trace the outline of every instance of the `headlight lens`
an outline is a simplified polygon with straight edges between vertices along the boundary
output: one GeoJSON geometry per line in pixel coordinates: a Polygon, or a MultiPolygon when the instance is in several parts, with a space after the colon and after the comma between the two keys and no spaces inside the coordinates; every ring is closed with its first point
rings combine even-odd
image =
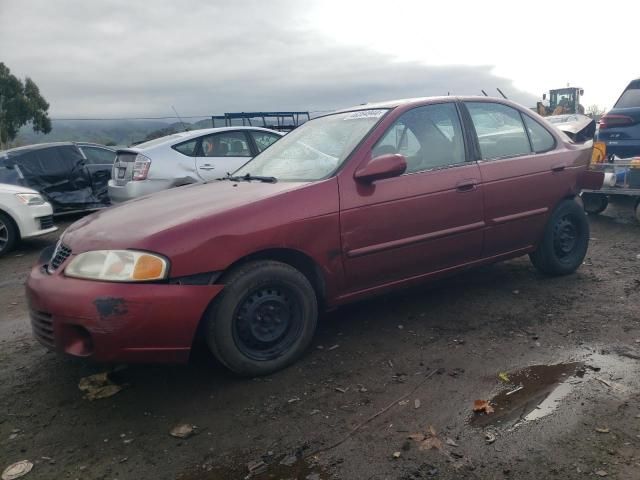
{"type": "Polygon", "coordinates": [[[65,269],[64,274],[69,277],[118,282],[141,282],[166,279],[168,271],[168,262],[163,257],[146,252],[127,250],[99,250],[82,253],[76,256],[65,269]]]}
{"type": "Polygon", "coordinates": [[[20,202],[26,205],[33,206],[39,205],[43,205],[45,202],[40,194],[32,193],[19,193],[15,195],[20,202]]]}

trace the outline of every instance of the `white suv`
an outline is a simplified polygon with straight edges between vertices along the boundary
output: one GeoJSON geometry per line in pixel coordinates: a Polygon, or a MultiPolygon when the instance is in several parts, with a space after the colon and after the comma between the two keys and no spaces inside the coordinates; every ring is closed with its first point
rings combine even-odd
{"type": "Polygon", "coordinates": [[[0,184],[0,256],[6,255],[21,239],[30,238],[46,234],[57,230],[53,222],[53,210],[51,205],[45,201],[39,193],[34,190],[20,186],[5,184],[0,184]]]}
{"type": "Polygon", "coordinates": [[[228,173],[232,173],[281,137],[284,133],[259,127],[222,127],[178,133],[156,139],[125,149],[118,150],[109,185],[109,195],[112,203],[117,203],[170,188],[224,177],[228,173]]]}

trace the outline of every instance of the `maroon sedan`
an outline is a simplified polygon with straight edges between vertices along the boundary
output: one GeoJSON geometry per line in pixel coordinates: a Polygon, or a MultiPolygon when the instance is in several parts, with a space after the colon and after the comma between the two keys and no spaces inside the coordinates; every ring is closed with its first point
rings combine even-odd
{"type": "Polygon", "coordinates": [[[111,362],[187,362],[194,340],[201,336],[221,363],[241,375],[262,375],[279,369],[295,361],[310,343],[316,327],[318,311],[453,273],[462,269],[528,254],[536,268],[549,275],[569,274],[580,267],[588,247],[589,229],[584,213],[574,200],[581,188],[598,188],[601,176],[587,171],[592,144],[575,144],[539,116],[511,102],[497,99],[442,97],[363,105],[314,119],[285,136],[231,176],[213,182],[174,189],[104,210],[82,219],[67,229],[53,252],[44,253],[28,278],[27,289],[34,335],[45,346],[68,354],[111,362]]]}

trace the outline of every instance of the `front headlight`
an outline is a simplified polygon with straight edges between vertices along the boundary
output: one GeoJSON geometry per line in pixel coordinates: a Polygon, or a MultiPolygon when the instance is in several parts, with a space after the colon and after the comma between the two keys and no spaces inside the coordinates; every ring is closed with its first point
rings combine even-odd
{"type": "Polygon", "coordinates": [[[65,269],[64,274],[70,277],[117,282],[141,282],[165,279],[168,273],[168,263],[166,259],[160,256],[146,252],[127,250],[100,250],[82,253],[76,256],[65,269]]]}
{"type": "Polygon", "coordinates": [[[33,206],[39,205],[43,205],[45,202],[40,194],[32,193],[17,193],[15,195],[20,202],[26,205],[33,206]]]}

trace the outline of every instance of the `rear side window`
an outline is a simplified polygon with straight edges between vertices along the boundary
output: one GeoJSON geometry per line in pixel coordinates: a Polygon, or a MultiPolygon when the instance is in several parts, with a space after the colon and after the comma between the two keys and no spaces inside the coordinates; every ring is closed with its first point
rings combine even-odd
{"type": "Polygon", "coordinates": [[[88,162],[92,164],[113,164],[116,156],[115,152],[104,148],[83,146],[81,148],[83,152],[87,158],[88,162]]]}
{"type": "Polygon", "coordinates": [[[184,155],[192,157],[196,156],[196,147],[199,139],[194,139],[172,146],[173,149],[184,155]]]}
{"type": "Polygon", "coordinates": [[[640,80],[635,80],[637,81],[632,82],[623,93],[613,108],[623,108],[640,107],[640,80]]]}
{"type": "Polygon", "coordinates": [[[268,132],[258,131],[250,131],[250,135],[251,135],[257,147],[259,152],[261,152],[280,138],[280,136],[268,132]]]}
{"type": "Polygon", "coordinates": [[[555,139],[544,127],[534,120],[526,115],[523,115],[525,124],[526,125],[534,152],[541,153],[551,150],[555,147],[555,139]]]}
{"type": "Polygon", "coordinates": [[[525,131],[521,116],[519,111],[508,106],[500,104],[484,102],[465,102],[477,134],[482,160],[519,156],[531,153],[531,149],[527,135],[525,131]]]}

